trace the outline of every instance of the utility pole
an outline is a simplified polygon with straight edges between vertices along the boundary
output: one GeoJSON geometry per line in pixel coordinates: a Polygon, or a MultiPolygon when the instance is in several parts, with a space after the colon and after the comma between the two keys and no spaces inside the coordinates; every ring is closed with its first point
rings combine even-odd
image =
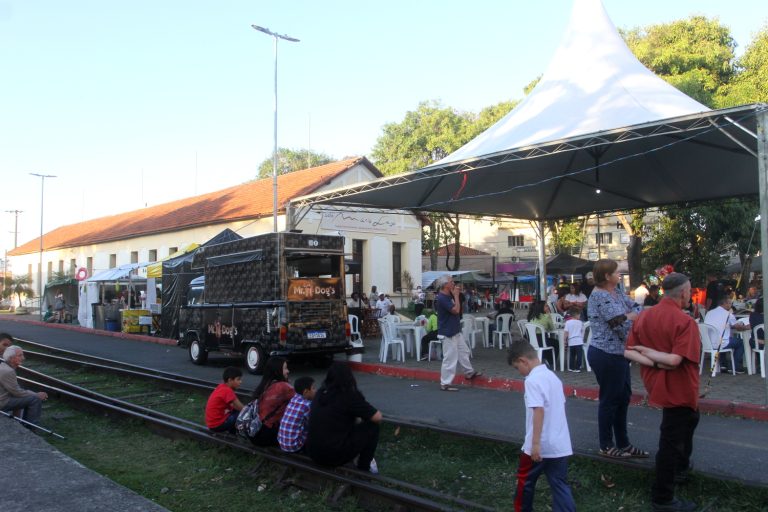
{"type": "Polygon", "coordinates": [[[17,242],[18,234],[18,217],[20,213],[24,212],[20,210],[6,210],[7,213],[11,213],[15,215],[14,234],[14,249],[18,246],[17,242]]]}

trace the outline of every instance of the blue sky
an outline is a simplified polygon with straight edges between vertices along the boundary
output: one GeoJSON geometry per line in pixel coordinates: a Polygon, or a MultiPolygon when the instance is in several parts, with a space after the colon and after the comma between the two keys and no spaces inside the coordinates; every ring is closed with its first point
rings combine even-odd
{"type": "MultiPolygon", "coordinates": [[[[257,24],[302,40],[279,45],[279,146],[296,148],[309,147],[336,157],[369,154],[384,124],[399,121],[422,100],[436,100],[460,110],[474,111],[505,100],[521,98],[523,86],[543,72],[568,21],[572,0],[528,2],[425,0],[374,2],[348,1],[134,0],[130,2],[86,0],[0,0],[0,60],[3,72],[0,106],[0,176],[3,193],[0,202],[0,250],[13,248],[13,216],[4,210],[24,210],[19,219],[19,244],[37,237],[40,229],[40,179],[28,175],[29,171],[58,175],[46,183],[45,232],[59,226],[228,187],[252,178],[272,149],[273,40],[249,27],[257,24]]],[[[666,22],[696,14],[718,18],[728,26],[741,50],[768,20],[768,2],[755,0],[647,0],[643,2],[604,0],[606,10],[618,28],[666,22]]]]}

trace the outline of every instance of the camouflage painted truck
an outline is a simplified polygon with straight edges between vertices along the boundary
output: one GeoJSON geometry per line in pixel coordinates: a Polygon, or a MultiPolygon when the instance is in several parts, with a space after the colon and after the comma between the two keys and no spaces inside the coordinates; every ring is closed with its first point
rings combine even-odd
{"type": "Polygon", "coordinates": [[[266,234],[206,247],[196,253],[192,265],[193,270],[203,271],[203,275],[190,284],[185,303],[179,310],[179,343],[188,348],[191,362],[204,365],[210,352],[219,352],[231,356],[242,357],[249,372],[260,375],[269,356],[310,357],[321,363],[328,363],[335,354],[351,350],[344,289],[344,237],[313,235],[286,232],[266,234]]]}

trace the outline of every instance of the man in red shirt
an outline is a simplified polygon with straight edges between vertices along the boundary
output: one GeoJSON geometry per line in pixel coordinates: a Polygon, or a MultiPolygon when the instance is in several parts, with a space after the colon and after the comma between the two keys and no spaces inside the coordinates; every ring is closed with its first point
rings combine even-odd
{"type": "Polygon", "coordinates": [[[217,386],[210,396],[206,404],[205,417],[206,426],[213,432],[225,432],[236,433],[235,424],[239,411],[243,409],[243,405],[236,396],[235,391],[240,387],[242,379],[242,372],[239,368],[233,367],[226,367],[223,373],[223,382],[217,386]]]}
{"type": "Polygon", "coordinates": [[[625,357],[641,365],[641,375],[648,394],[649,403],[663,408],[658,451],[656,457],[656,478],[652,488],[652,506],[654,511],[694,511],[697,507],[696,503],[676,498],[674,492],[675,481],[683,481],[689,470],[694,430],[698,423],[699,364],[701,349],[700,335],[695,321],[681,310],[690,301],[691,291],[690,281],[683,274],[670,273],[661,284],[665,295],[658,305],[643,312],[634,323],[626,343],[625,357]]]}

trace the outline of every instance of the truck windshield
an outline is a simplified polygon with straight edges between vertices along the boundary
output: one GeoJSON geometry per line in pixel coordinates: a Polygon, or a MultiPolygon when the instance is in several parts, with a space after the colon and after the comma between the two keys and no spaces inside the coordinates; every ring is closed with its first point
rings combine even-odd
{"type": "Polygon", "coordinates": [[[341,273],[341,256],[333,255],[335,256],[311,255],[302,254],[289,256],[286,261],[288,276],[290,278],[327,277],[340,277],[341,273]]]}

